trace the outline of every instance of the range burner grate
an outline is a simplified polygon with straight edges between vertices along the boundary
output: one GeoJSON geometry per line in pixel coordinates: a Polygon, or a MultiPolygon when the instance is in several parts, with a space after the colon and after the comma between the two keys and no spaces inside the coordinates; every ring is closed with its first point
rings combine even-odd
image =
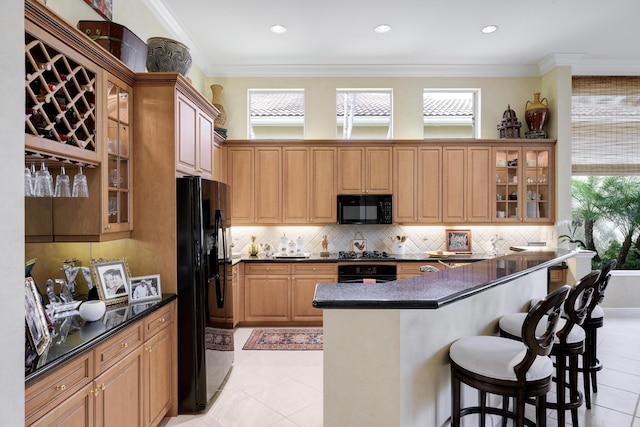
{"type": "Polygon", "coordinates": [[[339,259],[390,259],[394,258],[386,252],[382,251],[365,251],[359,254],[354,251],[339,251],[338,256],[339,259]]]}

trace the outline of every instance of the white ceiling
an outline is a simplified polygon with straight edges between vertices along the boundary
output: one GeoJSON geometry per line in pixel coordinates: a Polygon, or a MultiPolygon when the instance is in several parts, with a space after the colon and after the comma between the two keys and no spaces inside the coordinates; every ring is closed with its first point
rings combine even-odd
{"type": "Polygon", "coordinates": [[[144,0],[175,38],[189,46],[195,63],[208,76],[346,76],[502,76],[539,75],[558,65],[572,65],[574,74],[593,75],[640,75],[640,0],[344,0],[144,0]],[[268,28],[275,23],[287,26],[288,32],[281,35],[272,34],[268,28]],[[377,34],[372,29],[382,23],[392,25],[391,33],[377,34]],[[487,35],[481,33],[481,28],[489,24],[500,26],[497,32],[487,35]]]}

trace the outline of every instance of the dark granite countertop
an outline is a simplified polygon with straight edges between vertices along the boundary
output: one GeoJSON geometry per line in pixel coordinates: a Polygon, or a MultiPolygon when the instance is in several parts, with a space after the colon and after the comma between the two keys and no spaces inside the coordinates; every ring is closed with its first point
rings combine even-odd
{"type": "Polygon", "coordinates": [[[313,301],[313,307],[324,309],[436,309],[445,305],[470,296],[497,285],[508,282],[537,270],[550,267],[572,257],[575,253],[565,250],[543,251],[522,252],[491,258],[438,272],[390,282],[371,284],[318,284],[313,301]]]}
{"type": "Polygon", "coordinates": [[[310,262],[330,262],[334,263],[339,262],[408,262],[412,261],[427,262],[438,262],[438,260],[457,263],[464,262],[474,262],[493,258],[485,254],[458,254],[440,258],[433,258],[426,254],[398,255],[390,255],[390,258],[367,258],[343,259],[339,258],[337,252],[332,252],[327,256],[322,256],[318,253],[310,253],[308,257],[267,257],[262,254],[255,256],[242,255],[238,258],[234,258],[233,261],[238,262],[310,262]]]}
{"type": "Polygon", "coordinates": [[[161,300],[144,302],[135,304],[124,305],[108,308],[101,320],[93,322],[85,322],[79,314],[71,315],[63,319],[55,319],[55,336],[52,335],[51,343],[42,355],[35,358],[25,356],[25,382],[28,383],[62,365],[67,361],[110,337],[177,298],[175,294],[164,294],[161,300]]]}

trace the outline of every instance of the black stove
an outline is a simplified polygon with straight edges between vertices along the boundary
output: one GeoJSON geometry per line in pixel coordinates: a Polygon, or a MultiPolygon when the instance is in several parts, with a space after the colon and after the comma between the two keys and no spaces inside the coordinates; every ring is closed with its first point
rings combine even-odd
{"type": "Polygon", "coordinates": [[[395,257],[383,251],[382,252],[378,251],[365,251],[361,253],[358,253],[354,251],[338,251],[338,258],[341,259],[391,259],[389,260],[395,259],[395,257]]]}

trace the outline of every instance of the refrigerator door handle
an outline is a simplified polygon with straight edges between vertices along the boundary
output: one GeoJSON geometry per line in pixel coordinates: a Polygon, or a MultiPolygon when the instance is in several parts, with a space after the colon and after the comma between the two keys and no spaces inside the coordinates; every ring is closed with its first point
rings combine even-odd
{"type": "Polygon", "coordinates": [[[215,214],[214,226],[216,237],[216,244],[214,248],[214,271],[216,294],[216,302],[218,308],[224,308],[224,294],[226,290],[226,266],[224,262],[226,259],[226,242],[224,222],[224,210],[216,209],[215,214]],[[225,280],[221,284],[219,269],[220,265],[220,261],[218,258],[218,244],[220,243],[217,238],[218,232],[222,232],[223,257],[223,273],[225,280]]]}

